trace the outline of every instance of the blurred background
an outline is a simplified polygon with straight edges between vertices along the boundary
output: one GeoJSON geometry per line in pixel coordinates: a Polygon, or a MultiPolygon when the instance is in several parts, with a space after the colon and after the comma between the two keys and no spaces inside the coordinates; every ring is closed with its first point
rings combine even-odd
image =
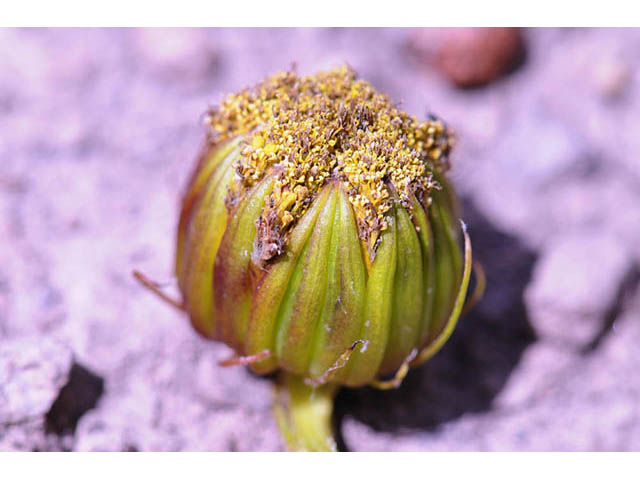
{"type": "Polygon", "coordinates": [[[397,391],[342,390],[335,405],[343,449],[357,450],[640,450],[640,292],[638,288],[640,240],[640,29],[1,29],[0,36],[0,450],[279,450],[283,447],[271,413],[272,385],[240,368],[219,368],[216,361],[229,357],[228,347],[203,341],[181,316],[137,285],[130,272],[137,268],[170,286],[180,195],[205,135],[201,115],[224,95],[293,65],[299,74],[310,74],[345,63],[412,114],[424,118],[433,111],[458,132],[450,175],[461,196],[477,259],[483,264],[489,281],[484,299],[459,325],[450,342],[430,363],[413,371],[397,391]]]}

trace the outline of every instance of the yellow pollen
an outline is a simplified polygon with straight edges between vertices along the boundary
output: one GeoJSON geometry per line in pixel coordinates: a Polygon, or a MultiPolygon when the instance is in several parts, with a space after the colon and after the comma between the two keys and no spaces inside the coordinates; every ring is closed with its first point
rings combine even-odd
{"type": "Polygon", "coordinates": [[[442,121],[434,117],[422,122],[395,107],[388,97],[376,91],[368,82],[357,79],[355,73],[346,66],[315,75],[299,77],[293,72],[277,73],[251,89],[227,96],[220,106],[209,111],[206,119],[211,143],[218,143],[239,135],[247,135],[247,141],[234,168],[238,174],[236,184],[229,192],[229,196],[239,196],[273,171],[275,184],[258,221],[259,227],[284,243],[287,234],[305,212],[321,188],[332,178],[338,180],[347,192],[357,220],[361,240],[374,252],[381,231],[388,227],[385,216],[396,201],[411,209],[414,196],[428,206],[430,189],[439,187],[432,174],[447,171],[453,136],[442,121]]]}

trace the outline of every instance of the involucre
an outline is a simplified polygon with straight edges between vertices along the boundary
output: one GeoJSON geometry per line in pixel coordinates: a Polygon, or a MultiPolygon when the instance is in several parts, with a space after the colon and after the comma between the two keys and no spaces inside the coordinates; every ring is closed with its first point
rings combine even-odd
{"type": "Polygon", "coordinates": [[[229,96],[207,115],[207,141],[184,195],[178,228],[176,272],[183,299],[181,304],[198,333],[231,346],[237,356],[225,364],[245,364],[261,375],[279,371],[277,412],[280,426],[290,449],[334,449],[329,422],[332,397],[338,385],[392,387],[399,385],[408,368],[431,357],[449,337],[460,313],[469,280],[471,253],[469,239],[460,226],[455,196],[445,177],[453,134],[435,116],[422,123],[396,108],[391,101],[345,67],[314,76],[300,77],[290,72],[277,74],[253,88],[229,96]],[[461,248],[461,231],[465,240],[465,253],[461,248]]]}

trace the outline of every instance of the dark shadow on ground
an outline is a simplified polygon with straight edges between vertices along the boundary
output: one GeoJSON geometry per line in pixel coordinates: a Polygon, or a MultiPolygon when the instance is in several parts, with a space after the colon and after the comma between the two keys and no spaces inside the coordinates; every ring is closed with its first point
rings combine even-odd
{"type": "Polygon", "coordinates": [[[517,239],[497,230],[488,220],[469,203],[464,202],[463,216],[469,227],[475,259],[481,262],[486,272],[487,286],[484,297],[471,312],[461,319],[452,337],[440,352],[428,363],[411,371],[399,389],[391,391],[379,391],[371,388],[355,389],[342,389],[336,400],[335,411],[339,441],[343,450],[348,448],[341,436],[340,426],[344,417],[351,417],[379,431],[400,432],[404,430],[432,430],[467,413],[475,413],[489,410],[494,398],[502,389],[525,349],[535,338],[529,323],[523,299],[523,292],[530,279],[536,254],[519,243],[517,239]]]}
{"type": "Polygon", "coordinates": [[[104,379],[77,363],[73,363],[67,384],[63,387],[46,416],[46,429],[48,433],[53,433],[59,436],[73,434],[80,418],[88,411],[94,408],[97,404],[104,391],[104,379]]]}

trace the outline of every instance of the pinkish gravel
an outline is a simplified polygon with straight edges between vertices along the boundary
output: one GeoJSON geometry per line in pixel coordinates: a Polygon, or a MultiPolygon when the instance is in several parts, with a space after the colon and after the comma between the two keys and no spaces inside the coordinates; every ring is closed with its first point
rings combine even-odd
{"type": "MultiPolygon", "coordinates": [[[[227,347],[206,342],[194,333],[184,317],[147,294],[130,276],[133,268],[170,283],[179,197],[203,137],[200,115],[225,92],[237,90],[295,62],[299,72],[310,73],[346,62],[417,116],[434,110],[460,133],[452,178],[466,200],[466,213],[477,254],[488,272],[487,297],[461,324],[450,343],[431,363],[410,374],[402,388],[394,392],[343,391],[336,404],[344,445],[351,450],[640,450],[640,350],[640,301],[637,286],[640,251],[640,79],[639,67],[640,29],[525,30],[526,60],[519,69],[481,89],[462,91],[448,84],[429,63],[419,61],[409,49],[411,30],[348,29],[74,30],[0,29],[0,374],[0,450],[282,450],[270,408],[272,391],[269,381],[252,376],[243,368],[219,368],[215,363],[229,354],[227,347]]],[[[437,42],[443,33],[437,29],[419,33],[437,42]]]]}

